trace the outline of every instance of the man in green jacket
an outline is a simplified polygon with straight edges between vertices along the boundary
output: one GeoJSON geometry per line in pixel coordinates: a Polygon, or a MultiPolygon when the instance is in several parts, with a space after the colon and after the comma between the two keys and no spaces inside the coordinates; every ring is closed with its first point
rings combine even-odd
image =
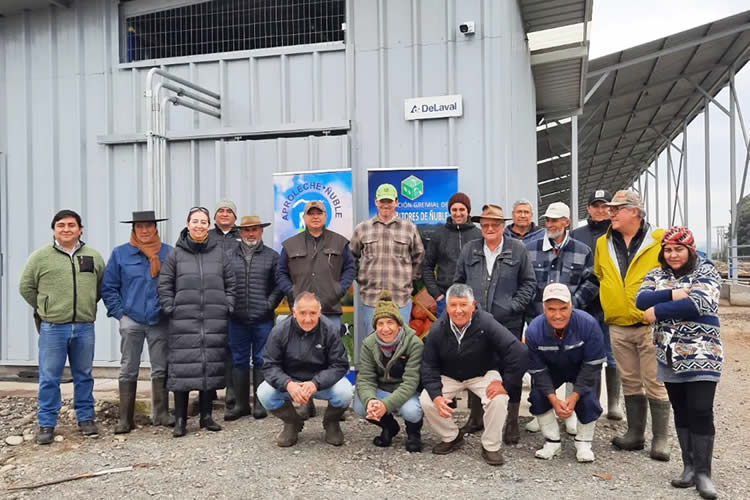
{"type": "Polygon", "coordinates": [[[74,382],[74,405],[79,429],[83,435],[97,435],[98,431],[94,421],[94,408],[92,368],[95,342],[94,327],[100,284],[105,267],[103,259],[97,251],[86,246],[80,239],[82,228],[80,215],[71,210],[61,210],[54,217],[51,225],[54,236],[52,244],[38,249],[29,257],[22,274],[19,286],[20,294],[33,309],[35,318],[39,321],[39,361],[38,418],[39,432],[36,439],[39,444],[52,443],[58,414],[61,404],[60,381],[65,363],[68,358],[74,382]]]}
{"type": "Polygon", "coordinates": [[[405,323],[389,291],[382,290],[374,311],[372,325],[375,331],[364,340],[361,348],[359,370],[356,382],[356,392],[353,406],[355,413],[382,428],[381,434],[372,440],[375,445],[381,447],[389,447],[394,436],[401,430],[393,415],[397,409],[404,419],[407,433],[406,449],[410,452],[418,452],[422,450],[421,434],[422,420],[422,411],[417,392],[420,379],[420,368],[422,357],[423,343],[405,323]]]}

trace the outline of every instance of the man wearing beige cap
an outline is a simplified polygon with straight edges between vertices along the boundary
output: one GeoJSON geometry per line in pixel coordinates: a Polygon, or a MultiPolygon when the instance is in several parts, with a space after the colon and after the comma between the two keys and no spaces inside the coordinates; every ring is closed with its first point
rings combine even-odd
{"type": "Polygon", "coordinates": [[[358,224],[355,228],[352,238],[351,249],[357,264],[357,281],[362,304],[356,335],[358,339],[363,339],[371,330],[372,319],[376,303],[381,290],[387,289],[392,292],[393,301],[398,305],[401,316],[407,323],[411,315],[411,307],[412,281],[420,276],[425,250],[417,227],[410,221],[400,218],[396,212],[398,194],[396,188],[390,184],[382,184],[376,189],[375,200],[377,215],[358,224]]]}
{"type": "MultiPolygon", "coordinates": [[[[284,240],[276,271],[276,277],[281,290],[287,297],[291,308],[296,297],[303,292],[313,292],[321,303],[322,315],[332,322],[336,331],[340,331],[342,309],[339,301],[347,292],[354,278],[354,262],[349,245],[349,241],[343,236],[326,228],[327,213],[323,201],[308,201],[303,212],[304,231],[284,240]]],[[[316,414],[312,397],[301,410],[304,419],[316,414]]]]}
{"type": "MultiPolygon", "coordinates": [[[[242,216],[238,226],[241,239],[241,244],[228,248],[227,253],[237,282],[234,311],[228,325],[228,340],[232,365],[231,375],[235,391],[236,403],[233,408],[225,412],[224,420],[231,421],[250,414],[249,390],[250,380],[250,359],[252,355],[252,372],[253,394],[257,395],[258,386],[263,382],[263,350],[274,323],[274,311],[283,297],[276,280],[276,267],[279,254],[273,249],[264,245],[262,238],[263,230],[271,223],[263,223],[258,215],[242,216]]],[[[266,411],[256,396],[254,400],[253,411],[254,418],[258,419],[266,417],[266,411]]]]}
{"type": "Polygon", "coordinates": [[[621,379],[625,400],[628,429],[625,435],[616,437],[611,441],[616,448],[626,450],[639,450],[644,448],[646,420],[649,406],[651,410],[653,439],[650,454],[651,458],[664,461],[670,459],[670,448],[668,437],[670,406],[664,385],[656,379],[657,371],[655,349],[651,336],[651,326],[644,320],[643,312],[635,307],[635,297],[646,274],[659,265],[660,240],[665,230],[652,228],[645,220],[645,211],[639,195],[632,191],[623,190],[616,192],[609,204],[611,228],[597,240],[594,261],[594,272],[600,282],[600,299],[604,314],[604,320],[609,325],[612,347],[621,379]]]}
{"type": "MultiPolygon", "coordinates": [[[[483,206],[481,215],[472,217],[472,221],[479,222],[483,238],[469,242],[463,248],[458,260],[454,282],[467,284],[471,287],[482,310],[489,312],[494,318],[520,340],[522,335],[524,318],[524,312],[533,298],[536,290],[536,282],[533,266],[526,248],[521,240],[502,236],[506,219],[499,205],[488,204],[483,206]]],[[[519,441],[518,414],[521,395],[521,383],[517,385],[506,385],[509,397],[507,417],[503,438],[505,444],[514,444],[519,441]]],[[[470,422],[480,429],[481,423],[477,420],[482,415],[473,413],[470,422]]]]}
{"type": "Polygon", "coordinates": [[[603,411],[596,396],[596,387],[601,376],[601,367],[606,359],[601,331],[596,320],[586,312],[574,308],[569,287],[561,283],[551,283],[543,289],[543,314],[531,321],[525,333],[525,340],[529,355],[529,372],[532,376],[532,385],[529,400],[531,404],[530,411],[537,418],[546,441],[544,447],[536,452],[536,458],[550,459],[559,454],[561,449],[559,424],[556,417],[567,419],[576,414],[578,418],[575,443],[577,462],[593,462],[594,456],[591,447],[596,421],[603,411]],[[573,391],[562,401],[556,394],[556,389],[566,383],[573,383],[573,391]]]}

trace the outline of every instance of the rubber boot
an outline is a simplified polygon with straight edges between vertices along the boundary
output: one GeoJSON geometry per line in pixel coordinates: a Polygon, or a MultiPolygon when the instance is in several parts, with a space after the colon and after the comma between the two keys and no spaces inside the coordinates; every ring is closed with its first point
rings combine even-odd
{"type": "Polygon", "coordinates": [[[584,463],[593,462],[595,458],[594,454],[591,448],[591,444],[593,439],[596,424],[596,420],[584,425],[579,421],[577,425],[577,431],[574,443],[576,448],[576,458],[579,463],[584,463]]]}
{"type": "Polygon", "coordinates": [[[299,407],[298,411],[300,416],[304,420],[308,420],[309,418],[316,417],[317,413],[313,398],[310,398],[307,403],[299,407]]]}
{"type": "Polygon", "coordinates": [[[386,413],[379,421],[367,419],[368,421],[380,427],[381,429],[381,434],[377,436],[373,439],[373,445],[380,447],[387,447],[391,446],[393,437],[397,435],[400,430],[400,426],[399,425],[391,413],[386,413]]]}
{"type": "Polygon", "coordinates": [[[692,446],[695,473],[694,477],[696,488],[702,498],[707,499],[715,499],[718,495],[714,484],[711,478],[712,460],[714,441],[714,435],[700,435],[692,433],[690,437],[692,446]]]}
{"type": "Polygon", "coordinates": [[[225,410],[224,417],[224,421],[233,421],[245,416],[250,415],[251,411],[249,403],[249,382],[250,373],[249,368],[232,368],[232,375],[233,385],[235,389],[235,405],[230,409],[225,410]]]}
{"type": "Polygon", "coordinates": [[[558,422],[553,409],[535,417],[538,421],[542,433],[545,438],[545,443],[543,447],[535,452],[535,457],[548,460],[559,454],[561,450],[560,431],[558,422]]]}
{"type": "Polygon", "coordinates": [[[227,351],[227,356],[225,360],[224,366],[225,384],[226,387],[225,392],[225,409],[232,409],[236,402],[236,398],[233,383],[232,368],[231,355],[227,351]]]}
{"type": "Polygon", "coordinates": [[[647,407],[648,403],[647,398],[643,395],[625,395],[625,404],[628,428],[624,436],[617,436],[612,439],[612,444],[618,449],[631,451],[634,450],[643,450],[645,441],[645,431],[647,415],[647,407]]]}
{"type": "Polygon", "coordinates": [[[115,428],[114,433],[119,434],[128,433],[135,428],[134,420],[135,402],[137,381],[119,381],[119,401],[120,405],[119,412],[119,421],[115,428]]]}
{"type": "Polygon", "coordinates": [[[331,406],[330,401],[326,409],[323,420],[323,425],[325,432],[325,441],[330,444],[336,446],[341,446],[344,442],[344,436],[340,426],[340,419],[342,414],[346,411],[346,407],[339,408],[331,406]]]}
{"type": "Polygon", "coordinates": [[[205,428],[210,431],[216,432],[222,430],[222,427],[212,419],[213,402],[211,396],[210,391],[199,391],[200,418],[199,423],[199,428],[205,428]]]}
{"type": "Polygon", "coordinates": [[[255,368],[254,366],[252,375],[253,377],[253,409],[252,414],[255,419],[262,419],[267,417],[267,412],[266,410],[257,396],[259,386],[264,380],[264,376],[262,368],[255,368]]]}
{"type": "Polygon", "coordinates": [[[681,475],[671,480],[671,485],[676,488],[687,488],[693,486],[695,483],[694,477],[695,473],[691,441],[691,435],[688,428],[681,428],[677,427],[676,431],[681,450],[683,465],[683,471],[681,475]]]}
{"type": "Polygon", "coordinates": [[[189,392],[185,391],[175,391],[173,392],[175,404],[175,424],[173,432],[173,437],[181,437],[186,435],[186,431],[188,408],[189,392]]]}
{"type": "Polygon", "coordinates": [[[653,435],[650,453],[650,457],[655,460],[662,461],[669,461],[670,459],[669,422],[671,411],[671,406],[669,401],[665,401],[649,399],[649,403],[651,412],[652,428],[652,435],[653,435]]]}
{"type": "Polygon", "coordinates": [[[282,406],[275,410],[271,410],[271,413],[278,418],[285,424],[277,439],[277,446],[282,447],[290,447],[297,443],[299,433],[303,428],[304,422],[293,405],[291,401],[285,401],[282,406]]]}
{"type": "Polygon", "coordinates": [[[506,419],[502,437],[504,444],[508,445],[517,444],[520,439],[520,433],[518,417],[520,404],[519,402],[508,402],[506,419]]]}
{"type": "Polygon", "coordinates": [[[418,422],[414,423],[405,420],[407,438],[405,446],[407,451],[411,453],[417,452],[421,452],[423,448],[423,444],[421,438],[421,430],[423,425],[423,421],[421,418],[418,422]]]}
{"type": "Polygon", "coordinates": [[[153,406],[152,417],[152,421],[153,425],[162,426],[175,426],[175,417],[169,414],[169,396],[166,387],[166,378],[156,378],[152,380],[152,402],[153,406]]]}
{"type": "Polygon", "coordinates": [[[484,425],[483,421],[484,411],[481,403],[481,399],[472,392],[468,390],[468,405],[470,410],[470,414],[469,418],[465,424],[461,429],[464,434],[476,433],[484,429],[484,425]]]}
{"type": "Polygon", "coordinates": [[[621,386],[619,374],[616,367],[605,367],[605,373],[607,393],[607,419],[617,421],[622,420],[623,416],[620,406],[620,402],[621,386]]]}

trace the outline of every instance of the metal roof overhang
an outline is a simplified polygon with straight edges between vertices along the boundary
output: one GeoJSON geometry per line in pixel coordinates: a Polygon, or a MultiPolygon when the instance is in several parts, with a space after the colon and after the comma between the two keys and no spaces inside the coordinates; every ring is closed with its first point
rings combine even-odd
{"type": "Polygon", "coordinates": [[[59,7],[66,8],[70,7],[72,0],[0,0],[0,16],[7,16],[19,13],[25,10],[32,10],[53,5],[59,7]]]}
{"type": "MultiPolygon", "coordinates": [[[[593,60],[588,62],[583,113],[578,118],[578,150],[579,215],[583,215],[590,192],[596,189],[606,189],[613,192],[631,185],[669,144],[703,109],[706,97],[714,98],[728,84],[730,67],[740,70],[750,58],[750,11],[742,13],[593,60]]],[[[559,157],[570,153],[571,125],[547,120],[550,126],[537,132],[539,210],[541,214],[548,204],[555,201],[570,202],[570,157],[559,157]]]]}
{"type": "Polygon", "coordinates": [[[548,120],[580,113],[583,103],[584,78],[589,49],[588,38],[589,24],[591,20],[593,0],[518,0],[526,32],[535,33],[583,23],[583,39],[579,42],[560,45],[531,52],[531,63],[535,86],[537,116],[545,116],[548,120]]]}

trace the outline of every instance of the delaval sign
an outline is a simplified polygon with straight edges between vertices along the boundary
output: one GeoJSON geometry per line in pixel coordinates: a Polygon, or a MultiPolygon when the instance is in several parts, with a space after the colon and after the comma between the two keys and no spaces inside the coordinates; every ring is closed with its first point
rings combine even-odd
{"type": "Polygon", "coordinates": [[[462,116],[463,112],[462,105],[462,95],[447,95],[445,96],[439,96],[405,99],[405,104],[404,111],[406,120],[427,119],[462,116]]]}

